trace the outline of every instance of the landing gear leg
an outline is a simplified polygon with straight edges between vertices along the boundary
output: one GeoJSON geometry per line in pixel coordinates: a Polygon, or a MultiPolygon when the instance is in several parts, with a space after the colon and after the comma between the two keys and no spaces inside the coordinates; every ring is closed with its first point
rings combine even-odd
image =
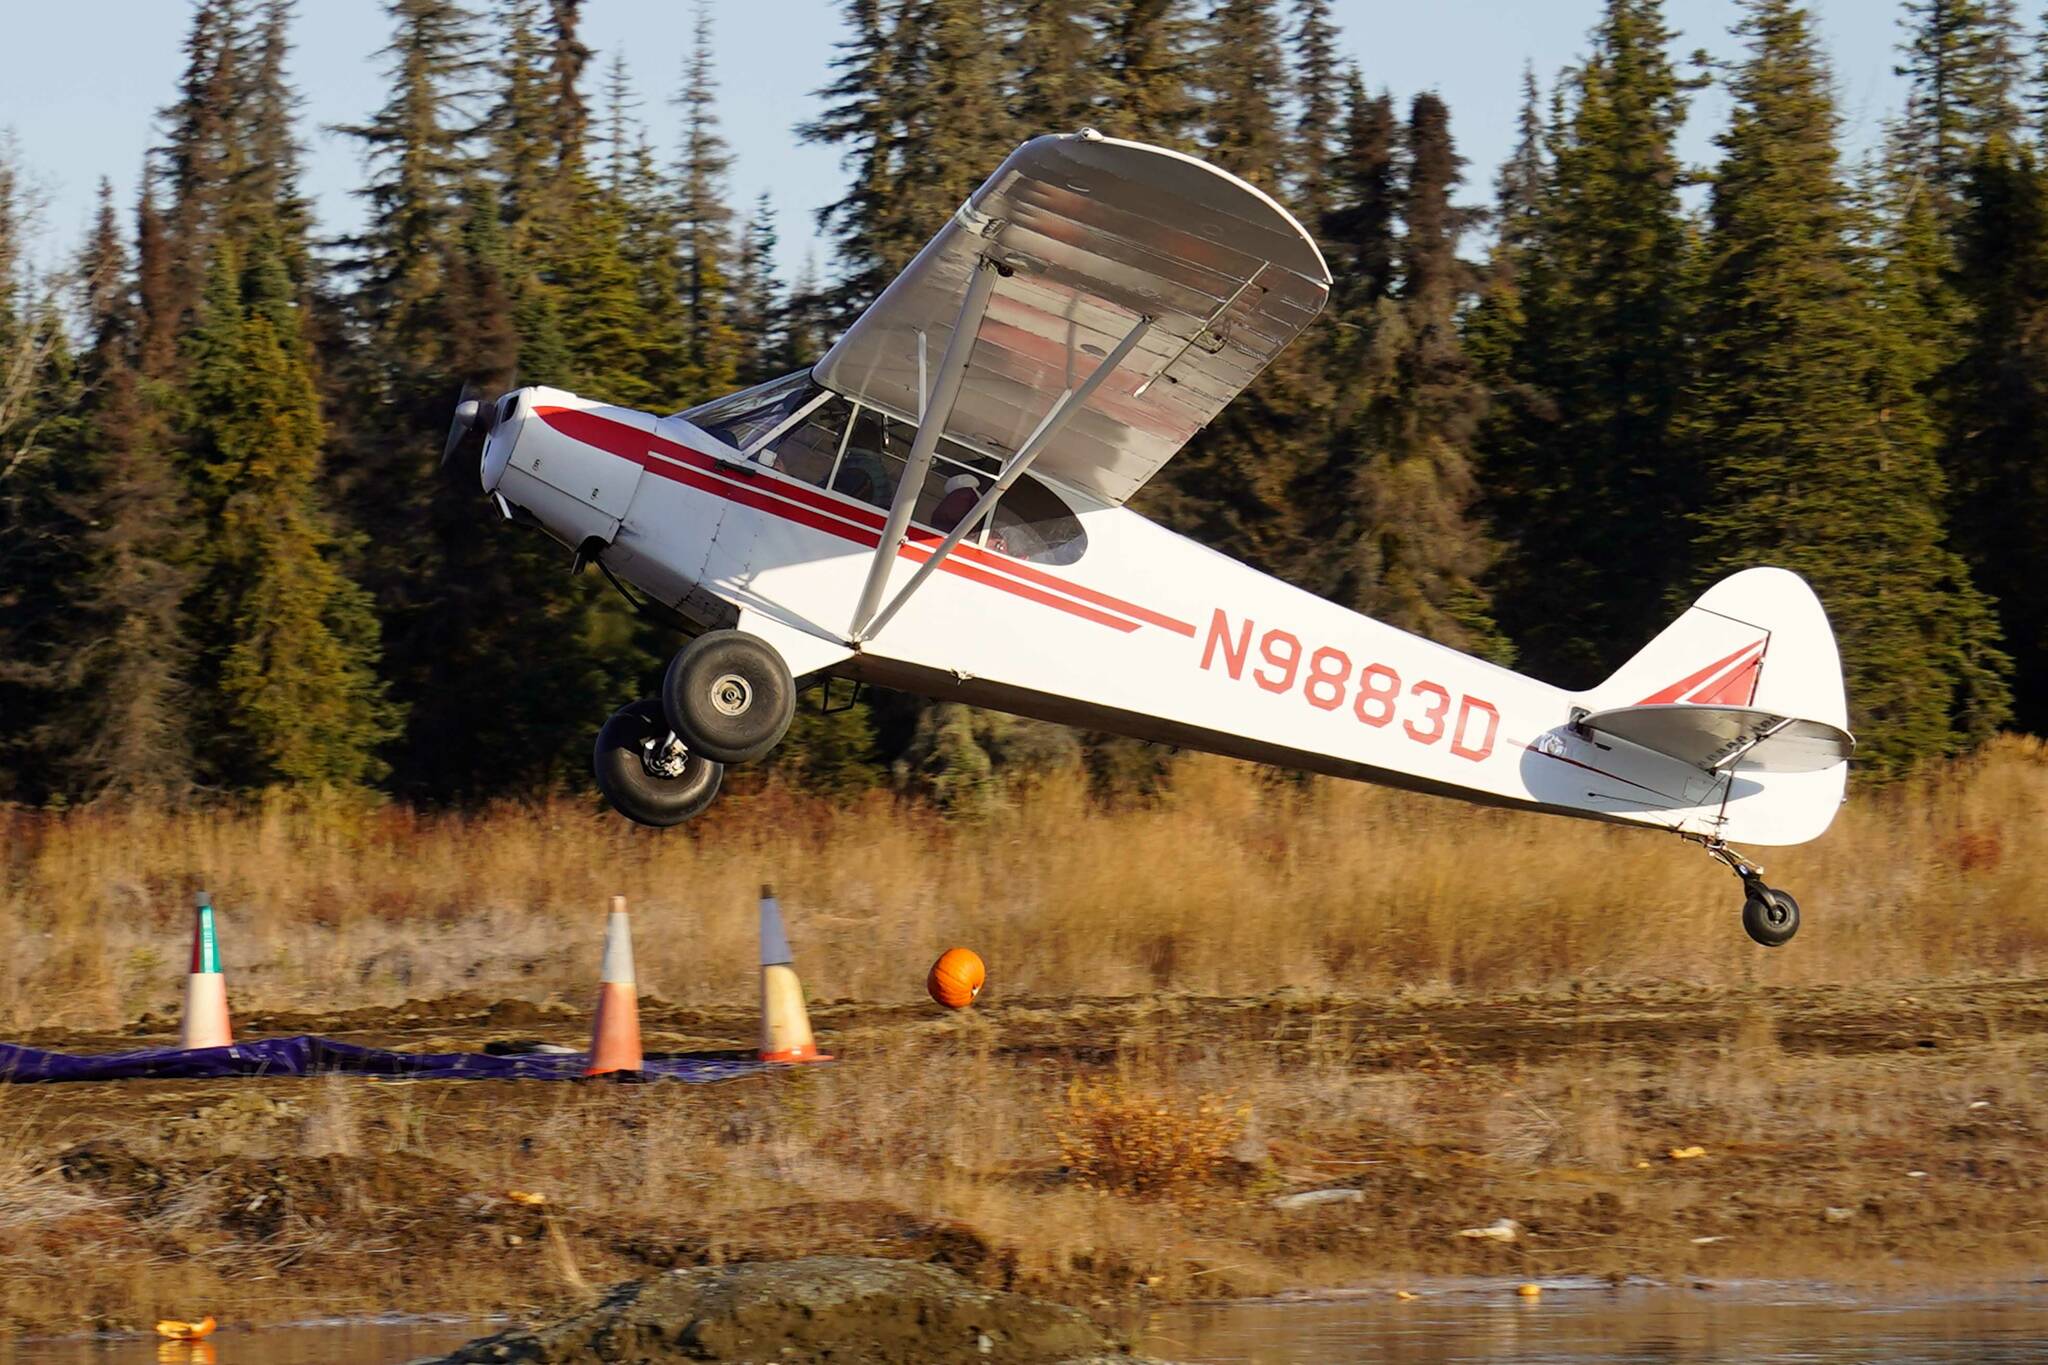
{"type": "Polygon", "coordinates": [[[1742,915],[1743,928],[1756,943],[1771,948],[1782,946],[1796,934],[1800,923],[1800,911],[1797,902],[1788,892],[1768,886],[1762,879],[1763,869],[1752,864],[1722,840],[1704,840],[1703,844],[1709,856],[1729,867],[1742,881],[1746,895],[1742,915]]]}

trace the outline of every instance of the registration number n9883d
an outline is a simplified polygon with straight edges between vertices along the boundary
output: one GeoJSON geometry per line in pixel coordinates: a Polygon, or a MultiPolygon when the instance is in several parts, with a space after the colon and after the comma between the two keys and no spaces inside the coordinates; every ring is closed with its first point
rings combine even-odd
{"type": "Polygon", "coordinates": [[[1251,618],[1242,619],[1234,633],[1224,609],[1215,609],[1203,648],[1202,669],[1225,671],[1232,680],[1245,680],[1275,695],[1296,694],[1311,708],[1333,714],[1347,714],[1360,724],[1382,730],[1399,721],[1399,732],[1418,744],[1434,745],[1449,739],[1449,752],[1463,759],[1480,762],[1493,752],[1499,721],[1498,710],[1489,702],[1466,695],[1456,695],[1438,682],[1424,679],[1405,684],[1398,670],[1381,661],[1358,664],[1343,650],[1330,645],[1309,649],[1298,636],[1277,627],[1260,633],[1251,618]]]}

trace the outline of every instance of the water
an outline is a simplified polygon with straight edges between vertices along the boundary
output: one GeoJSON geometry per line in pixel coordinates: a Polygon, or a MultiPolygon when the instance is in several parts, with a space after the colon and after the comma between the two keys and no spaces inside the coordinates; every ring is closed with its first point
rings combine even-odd
{"type": "Polygon", "coordinates": [[[390,1365],[436,1354],[497,1329],[497,1324],[463,1319],[402,1318],[381,1320],[315,1323],[250,1331],[225,1328],[203,1342],[190,1344],[139,1337],[75,1337],[11,1343],[0,1338],[0,1365],[390,1365]]]}
{"type": "Polygon", "coordinates": [[[1188,1307],[1155,1312],[1136,1326],[1139,1349],[1148,1355],[1206,1365],[1303,1365],[1350,1361],[1442,1364],[1512,1361],[1524,1365],[1688,1365],[1722,1362],[1762,1365],[1994,1365],[2048,1361],[2048,1287],[1984,1294],[1849,1297],[1812,1287],[1739,1286],[1702,1290],[1555,1285],[1534,1301],[1516,1298],[1510,1286],[1436,1288],[1404,1303],[1386,1292],[1346,1297],[1188,1307]]]}
{"type": "MultiPolygon", "coordinates": [[[[1522,1365],[1733,1365],[2005,1365],[2048,1361],[2048,1286],[1977,1294],[1848,1297],[1818,1288],[1756,1285],[1701,1291],[1647,1287],[1613,1290],[1555,1282],[1539,1301],[1521,1301],[1504,1285],[1430,1287],[1415,1301],[1400,1302],[1383,1293],[1161,1309],[1130,1325],[1142,1353],[1191,1365],[1323,1365],[1354,1361],[1439,1365],[1512,1361],[1522,1365]]],[[[410,1319],[305,1325],[257,1331],[224,1330],[198,1348],[133,1337],[0,1342],[0,1365],[387,1365],[430,1355],[495,1329],[489,1322],[410,1319]]]]}

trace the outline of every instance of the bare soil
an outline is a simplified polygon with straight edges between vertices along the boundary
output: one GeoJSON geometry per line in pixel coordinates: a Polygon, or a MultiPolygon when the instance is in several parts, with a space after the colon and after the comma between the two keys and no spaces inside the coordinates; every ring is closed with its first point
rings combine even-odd
{"type": "MultiPolygon", "coordinates": [[[[607,1286],[677,1270],[832,1254],[944,1266],[978,1289],[1025,1292],[1105,1312],[1148,1302],[1459,1275],[1647,1275],[1685,1283],[1759,1274],[1850,1281],[2012,1280],[2048,1262],[2048,980],[1869,987],[1587,989],[1539,995],[1385,999],[1267,996],[1002,1000],[947,1018],[928,1007],[814,1003],[813,1021],[840,1061],[709,1086],[379,1081],[353,1077],[0,1088],[0,1331],[144,1330],[156,1316],[213,1314],[240,1324],[384,1311],[502,1311],[533,1320],[594,1309],[607,1286]],[[1245,1117],[1229,1150],[1164,1199],[1085,1182],[1062,1154],[1073,1085],[1110,1077],[1163,1116],[1221,1102],[1245,1117]],[[1508,1219],[1511,1236],[1466,1236],[1508,1219]],[[1318,1203],[1287,1195],[1342,1190],[1318,1203]]],[[[427,1052],[536,1041],[581,1045],[588,1019],[576,1009],[458,995],[384,1010],[238,1017],[241,1037],[307,1032],[427,1052]]],[[[751,1010],[683,1008],[648,999],[642,1009],[650,1052],[745,1048],[756,1026],[751,1010]]],[[[116,1033],[46,1033],[22,1041],[88,1052],[167,1042],[174,1022],[159,1016],[116,1033]]]]}

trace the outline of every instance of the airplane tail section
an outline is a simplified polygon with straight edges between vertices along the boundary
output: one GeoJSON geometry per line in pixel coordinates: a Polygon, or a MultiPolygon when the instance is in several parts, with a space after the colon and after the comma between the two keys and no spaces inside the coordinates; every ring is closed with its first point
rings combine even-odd
{"type": "Polygon", "coordinates": [[[1582,728],[1608,741],[1622,741],[1684,762],[1726,782],[1718,835],[1732,842],[1777,845],[1803,842],[1826,830],[1841,802],[1851,748],[1841,667],[1833,633],[1818,599],[1801,577],[1780,568],[1755,568],[1724,578],[1603,684],[1582,696],[1582,728]]]}

